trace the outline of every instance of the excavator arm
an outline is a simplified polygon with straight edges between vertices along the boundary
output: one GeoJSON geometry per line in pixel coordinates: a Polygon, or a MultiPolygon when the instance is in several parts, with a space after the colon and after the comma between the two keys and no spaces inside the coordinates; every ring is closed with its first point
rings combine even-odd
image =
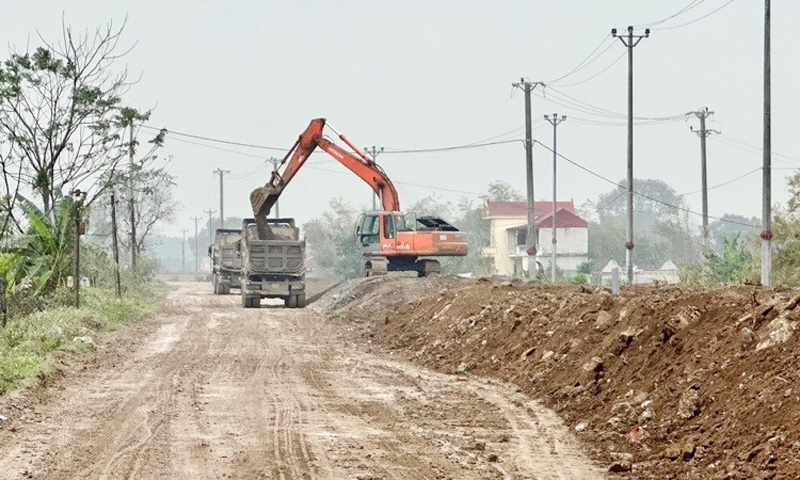
{"type": "Polygon", "coordinates": [[[327,121],[323,118],[313,119],[281,162],[281,166],[287,164],[282,174],[278,171],[280,167],[273,171],[270,179],[266,185],[253,191],[250,196],[253,212],[260,231],[266,226],[266,219],[285,188],[317,147],[321,148],[368,184],[381,200],[383,209],[397,212],[400,208],[398,195],[394,186],[381,167],[361,152],[343,135],[338,135],[356,154],[349,152],[323,137],[323,130],[327,121]]]}

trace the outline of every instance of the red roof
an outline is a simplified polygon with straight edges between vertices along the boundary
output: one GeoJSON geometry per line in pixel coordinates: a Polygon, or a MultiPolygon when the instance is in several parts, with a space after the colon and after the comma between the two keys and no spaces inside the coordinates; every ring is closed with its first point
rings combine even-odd
{"type": "MultiPolygon", "coordinates": [[[[557,223],[556,228],[588,228],[588,222],[577,215],[575,211],[574,203],[570,201],[568,202],[556,202],[557,213],[556,218],[557,223]]],[[[492,217],[527,217],[527,202],[487,202],[487,218],[492,217]]],[[[552,227],[552,202],[544,201],[535,202],[536,224],[536,228],[548,228],[552,227]]],[[[527,224],[523,224],[519,226],[511,228],[523,229],[527,229],[527,224]]]]}
{"type": "MultiPolygon", "coordinates": [[[[527,202],[493,202],[487,202],[487,213],[486,217],[527,217],[527,202]]],[[[548,215],[552,212],[552,201],[546,201],[542,200],[535,202],[535,213],[537,218],[548,215]]],[[[573,201],[556,201],[556,207],[557,211],[565,210],[575,214],[575,209],[573,201]]]]}
{"type": "MultiPolygon", "coordinates": [[[[566,209],[557,210],[556,221],[556,228],[588,228],[588,222],[566,209]]],[[[537,217],[536,222],[536,228],[552,228],[552,211],[544,217],[537,217]]]]}

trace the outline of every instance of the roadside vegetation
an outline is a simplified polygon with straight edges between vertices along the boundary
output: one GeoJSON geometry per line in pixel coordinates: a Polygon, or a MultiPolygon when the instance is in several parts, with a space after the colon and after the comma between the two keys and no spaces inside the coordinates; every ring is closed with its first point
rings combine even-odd
{"type": "Polygon", "coordinates": [[[173,180],[157,157],[167,131],[150,128],[153,136],[141,139],[140,130],[152,112],[131,107],[124,98],[136,83],[128,80],[123,57],[131,47],[122,43],[124,25],[75,30],[65,23],[60,39],[37,38],[27,51],[11,46],[6,60],[0,60],[0,395],[16,387],[23,380],[43,375],[55,368],[57,351],[92,351],[103,334],[154,313],[163,287],[153,282],[156,263],[149,257],[147,240],[159,222],[172,220],[176,205],[172,197],[173,180]],[[76,283],[80,283],[80,298],[76,298],[76,283]],[[118,225],[111,224],[115,215],[118,225]]]}
{"type": "Polygon", "coordinates": [[[112,332],[125,325],[143,319],[156,311],[163,288],[154,283],[148,283],[122,298],[117,300],[112,290],[93,287],[82,290],[80,309],[65,305],[63,296],[72,292],[60,292],[49,300],[52,306],[30,314],[10,318],[0,332],[0,396],[14,389],[21,381],[42,376],[52,372],[55,368],[54,355],[59,351],[86,352],[93,350],[103,333],[112,332]]]}

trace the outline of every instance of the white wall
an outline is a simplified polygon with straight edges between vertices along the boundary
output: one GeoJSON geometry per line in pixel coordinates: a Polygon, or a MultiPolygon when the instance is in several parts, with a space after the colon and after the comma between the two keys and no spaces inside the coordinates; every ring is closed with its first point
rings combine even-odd
{"type": "MultiPolygon", "coordinates": [[[[514,263],[517,257],[508,255],[514,253],[515,242],[515,232],[506,229],[526,223],[527,217],[504,217],[490,219],[490,247],[483,250],[483,255],[493,257],[495,274],[509,276],[514,274],[514,263]]],[[[578,265],[588,260],[588,228],[558,228],[557,233],[557,267],[568,274],[575,271],[578,265]]],[[[538,231],[538,245],[537,259],[547,269],[550,265],[552,230],[543,228],[538,231]]],[[[522,268],[527,271],[528,258],[523,251],[522,256],[522,268]]]]}

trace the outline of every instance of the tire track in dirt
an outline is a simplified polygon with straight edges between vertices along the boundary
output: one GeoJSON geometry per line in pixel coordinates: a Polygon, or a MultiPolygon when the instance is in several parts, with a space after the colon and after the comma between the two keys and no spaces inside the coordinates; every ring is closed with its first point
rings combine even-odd
{"type": "Polygon", "coordinates": [[[114,343],[121,353],[105,361],[102,350],[92,368],[68,371],[43,402],[31,406],[32,419],[13,421],[16,432],[0,427],[0,472],[14,472],[10,478],[197,478],[334,479],[372,478],[407,480],[450,478],[521,479],[602,478],[602,474],[584,458],[552,412],[544,411],[538,404],[500,384],[437,374],[388,357],[376,356],[348,345],[340,323],[326,321],[318,312],[278,308],[242,309],[232,296],[215,296],[198,284],[181,284],[170,294],[162,311],[143,325],[120,333],[114,343]]]}

